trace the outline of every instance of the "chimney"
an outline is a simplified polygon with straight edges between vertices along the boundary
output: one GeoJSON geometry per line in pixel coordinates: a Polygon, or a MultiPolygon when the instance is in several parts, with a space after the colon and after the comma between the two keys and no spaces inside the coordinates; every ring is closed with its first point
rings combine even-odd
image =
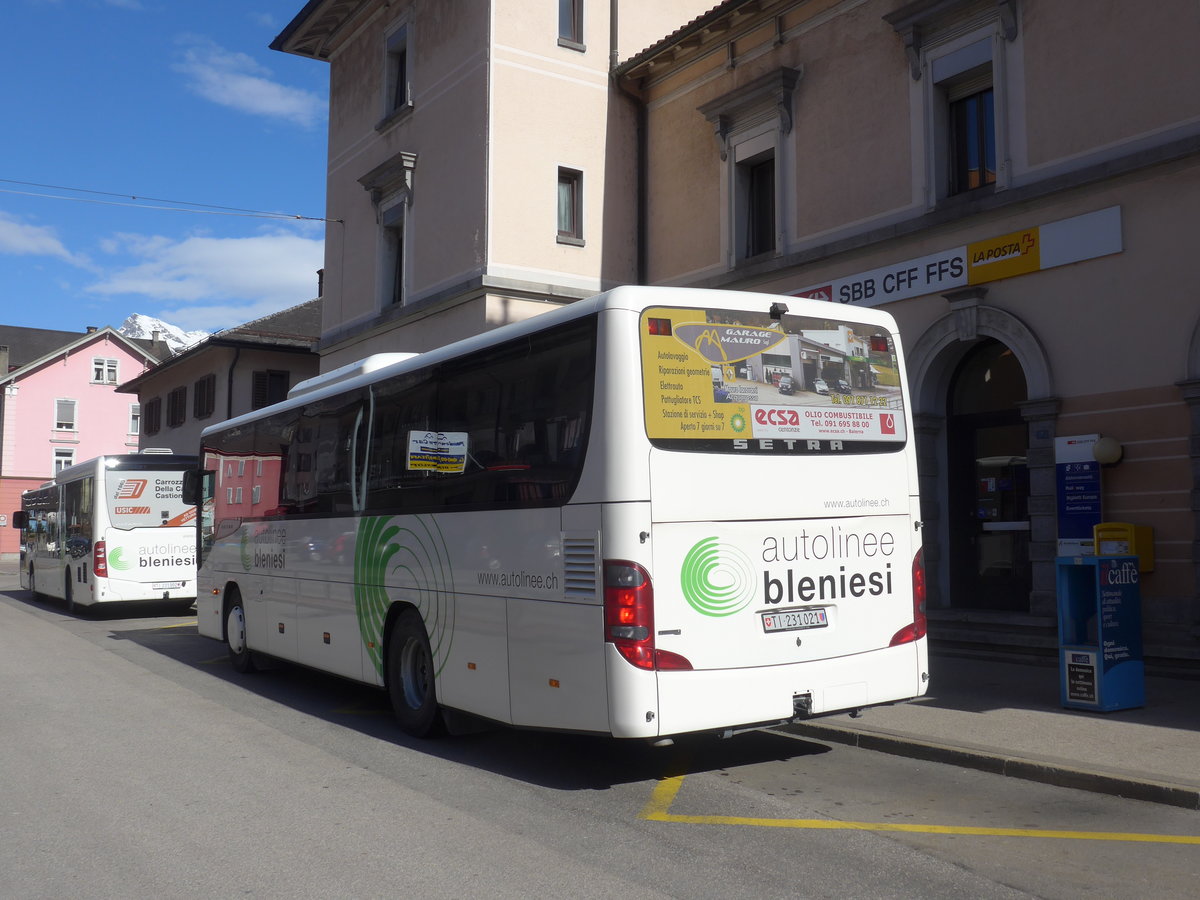
{"type": "Polygon", "coordinates": [[[0,345],[0,377],[6,376],[9,372],[9,365],[10,351],[8,345],[0,345]]]}
{"type": "Polygon", "coordinates": [[[324,280],[325,270],[323,268],[317,270],[318,287],[317,294],[318,297],[323,297],[324,280]]]}
{"type": "Polygon", "coordinates": [[[157,344],[160,340],[161,334],[160,330],[152,330],[151,342],[157,344]]]}

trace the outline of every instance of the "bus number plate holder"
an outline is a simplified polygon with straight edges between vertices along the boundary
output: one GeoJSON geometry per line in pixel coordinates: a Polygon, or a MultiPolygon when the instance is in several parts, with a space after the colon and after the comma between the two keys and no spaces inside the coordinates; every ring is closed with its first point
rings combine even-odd
{"type": "Polygon", "coordinates": [[[826,627],[828,623],[826,608],[819,607],[806,609],[764,613],[761,615],[763,631],[767,633],[782,632],[826,627]]]}

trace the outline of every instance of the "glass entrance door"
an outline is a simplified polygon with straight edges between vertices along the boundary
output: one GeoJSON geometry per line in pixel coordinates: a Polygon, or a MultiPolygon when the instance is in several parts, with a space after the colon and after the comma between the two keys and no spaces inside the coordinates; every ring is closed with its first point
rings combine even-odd
{"type": "Polygon", "coordinates": [[[1031,585],[1029,557],[1028,478],[1027,460],[1028,428],[1015,404],[1025,398],[1025,379],[1017,361],[1003,344],[987,339],[971,350],[960,366],[951,390],[950,414],[947,421],[949,471],[950,555],[951,604],[955,608],[1027,610],[1031,585]]]}

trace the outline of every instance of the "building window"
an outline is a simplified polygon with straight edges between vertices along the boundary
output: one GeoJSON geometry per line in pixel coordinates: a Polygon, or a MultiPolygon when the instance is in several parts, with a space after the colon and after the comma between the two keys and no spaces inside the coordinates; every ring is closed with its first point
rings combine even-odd
{"type": "Polygon", "coordinates": [[[76,401],[73,399],[58,399],[55,401],[56,417],[55,428],[59,430],[76,430],[76,401]]]}
{"type": "Polygon", "coordinates": [[[118,360],[107,358],[93,358],[92,362],[93,364],[92,383],[109,384],[114,384],[118,383],[118,360]]]}
{"type": "Polygon", "coordinates": [[[557,242],[580,246],[584,244],[582,230],[582,172],[574,169],[558,168],[557,218],[557,242]]]}
{"type": "Polygon", "coordinates": [[[583,0],[559,0],[559,20],[558,45],[581,51],[586,49],[583,40],[583,0]]]}
{"type": "Polygon", "coordinates": [[[370,193],[379,225],[377,263],[377,303],[380,310],[404,304],[406,297],[406,238],[410,231],[413,184],[417,154],[401,151],[359,179],[359,183],[370,193]]]}
{"type": "Polygon", "coordinates": [[[718,150],[723,167],[721,234],[730,269],[768,253],[780,254],[786,250],[786,235],[797,214],[794,191],[789,189],[795,156],[793,130],[792,97],[803,74],[797,69],[782,67],[701,106],[699,110],[713,126],[718,150]]]}
{"type": "Polygon", "coordinates": [[[75,460],[75,453],[74,449],[57,448],[54,451],[54,458],[53,462],[54,470],[54,474],[57,475],[63,470],[74,464],[75,460]]]}
{"type": "Polygon", "coordinates": [[[167,401],[167,423],[169,427],[178,427],[183,424],[186,419],[186,403],[187,389],[185,385],[170,390],[167,401]]]}
{"type": "Polygon", "coordinates": [[[161,398],[156,397],[148,401],[145,405],[142,422],[145,435],[155,435],[160,431],[161,425],[161,398]]]}
{"type": "Polygon", "coordinates": [[[403,25],[389,35],[386,40],[386,55],[384,72],[383,105],[383,119],[376,128],[382,129],[391,125],[400,117],[412,110],[413,105],[411,82],[411,55],[409,51],[410,29],[408,25],[403,25]]]}
{"type": "Polygon", "coordinates": [[[252,486],[252,504],[256,505],[261,503],[261,495],[262,487],[259,483],[252,486]]]}
{"type": "Polygon", "coordinates": [[[130,410],[129,427],[128,434],[133,435],[140,434],[141,409],[140,404],[130,404],[130,410]]]}
{"type": "Polygon", "coordinates": [[[197,419],[203,419],[211,416],[215,406],[215,374],[208,374],[195,382],[193,388],[193,416],[197,419]]]}
{"type": "Polygon", "coordinates": [[[960,193],[996,183],[996,171],[994,97],[994,90],[990,87],[949,102],[950,180],[950,193],[960,193]]]}
{"type": "Polygon", "coordinates": [[[884,17],[901,38],[909,61],[914,129],[914,153],[924,157],[926,166],[927,204],[931,208],[952,197],[983,189],[1002,190],[1008,186],[1011,172],[1003,163],[1008,158],[1007,131],[1003,110],[1007,108],[1006,71],[1019,54],[1009,54],[1007,47],[1019,37],[1016,0],[998,0],[986,6],[960,1],[934,4],[909,4],[884,17]]]}
{"type": "Polygon", "coordinates": [[[384,290],[384,306],[398,306],[403,305],[405,281],[405,268],[404,214],[407,207],[402,201],[382,213],[381,217],[382,235],[382,271],[384,290]]]}
{"type": "Polygon", "coordinates": [[[737,166],[737,188],[741,210],[742,229],[744,233],[743,258],[751,258],[774,250],[776,241],[775,196],[775,160],[773,151],[769,151],[737,166]]]}
{"type": "Polygon", "coordinates": [[[255,410],[280,402],[286,398],[289,387],[289,375],[288,371],[268,370],[253,372],[253,379],[251,408],[255,410]]]}

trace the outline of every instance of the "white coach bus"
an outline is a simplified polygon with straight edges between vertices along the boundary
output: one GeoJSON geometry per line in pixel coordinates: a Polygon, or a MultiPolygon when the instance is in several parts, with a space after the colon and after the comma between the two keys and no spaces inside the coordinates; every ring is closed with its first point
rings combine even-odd
{"type": "Polygon", "coordinates": [[[723,733],[903,700],[925,693],[928,667],[916,465],[903,361],[893,319],[885,312],[790,297],[670,288],[625,287],[422,355],[380,355],[300,384],[282,403],[204,430],[201,440],[201,477],[184,490],[200,504],[199,631],[226,642],[234,667],[247,672],[261,653],[386,688],[403,730],[422,737],[454,724],[456,710],[509,725],[651,739],[702,731],[723,733]]]}
{"type": "Polygon", "coordinates": [[[195,598],[196,573],[195,508],[182,500],[183,474],[196,468],[197,457],[145,450],[142,454],[105,455],[63,469],[53,480],[22,495],[22,509],[13,514],[13,526],[21,529],[20,585],[36,595],[63,599],[70,609],[104,603],[132,601],[168,602],[189,609],[195,598]]]}

